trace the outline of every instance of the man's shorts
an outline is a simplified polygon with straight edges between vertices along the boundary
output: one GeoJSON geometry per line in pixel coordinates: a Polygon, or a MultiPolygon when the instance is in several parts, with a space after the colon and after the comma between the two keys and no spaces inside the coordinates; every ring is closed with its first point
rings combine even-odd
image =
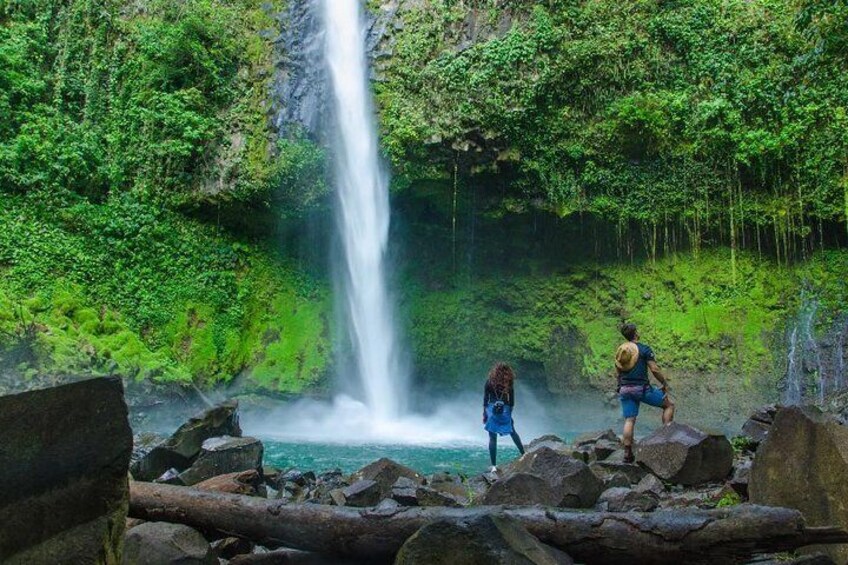
{"type": "Polygon", "coordinates": [[[624,418],[634,418],[638,416],[640,403],[644,403],[656,407],[661,407],[665,400],[666,394],[656,387],[650,386],[644,393],[638,394],[620,394],[622,413],[624,418]]]}

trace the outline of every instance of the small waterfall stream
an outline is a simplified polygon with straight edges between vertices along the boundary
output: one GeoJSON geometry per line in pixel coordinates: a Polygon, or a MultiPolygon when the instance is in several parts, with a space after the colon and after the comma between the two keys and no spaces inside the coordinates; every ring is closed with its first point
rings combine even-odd
{"type": "Polygon", "coordinates": [[[786,372],[783,383],[783,403],[790,405],[809,403],[823,404],[827,396],[846,387],[845,363],[845,341],[848,336],[848,316],[839,316],[830,323],[830,327],[820,335],[816,336],[816,325],[820,322],[817,318],[820,308],[819,301],[805,294],[802,297],[802,303],[794,323],[788,331],[786,365],[786,372]]]}
{"type": "Polygon", "coordinates": [[[334,151],[337,198],[337,223],[344,254],[343,282],[346,319],[356,364],[355,371],[364,391],[366,404],[376,422],[390,422],[400,417],[405,410],[407,382],[394,325],[394,314],[386,283],[386,251],[389,227],[388,179],[379,157],[373,106],[368,78],[368,63],[365,50],[365,24],[360,0],[322,0],[322,10],[325,27],[325,60],[331,82],[334,130],[331,137],[334,151]]]}

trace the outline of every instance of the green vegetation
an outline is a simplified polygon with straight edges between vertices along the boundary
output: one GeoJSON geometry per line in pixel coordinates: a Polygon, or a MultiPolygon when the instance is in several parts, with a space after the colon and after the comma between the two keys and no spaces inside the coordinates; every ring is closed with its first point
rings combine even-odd
{"type": "Polygon", "coordinates": [[[652,253],[669,238],[670,227],[679,229],[694,250],[720,239],[733,249],[770,247],[779,258],[804,256],[798,241],[813,235],[817,244],[828,234],[824,222],[846,222],[848,185],[848,83],[845,22],[848,3],[817,0],[687,0],[670,2],[609,0],[518,2],[431,0],[405,11],[403,28],[393,36],[393,60],[376,86],[387,152],[406,181],[451,176],[457,163],[463,178],[485,171],[499,173],[499,182],[482,176],[482,189],[499,193],[503,208],[515,211],[540,206],[564,217],[576,211],[595,213],[618,225],[625,236],[631,221],[654,231],[652,253]]]}
{"type": "MultiPolygon", "coordinates": [[[[804,287],[820,299],[823,326],[847,301],[848,255],[842,250],[848,206],[848,2],[844,0],[635,0],[463,1],[405,2],[386,40],[392,56],[379,59],[376,92],[384,143],[403,199],[422,197],[401,213],[414,226],[413,257],[401,290],[409,338],[420,374],[454,384],[481,373],[494,358],[507,358],[558,393],[577,382],[606,387],[620,320],[635,320],[673,377],[686,376],[706,394],[717,388],[772,386],[786,321],[796,314],[804,287]],[[553,230],[562,239],[545,244],[535,222],[592,226],[593,236],[553,230]],[[477,244],[486,251],[462,264],[477,244]]],[[[273,51],[285,0],[0,0],[0,365],[26,377],[66,374],[105,374],[212,386],[245,375],[250,386],[295,393],[321,388],[330,363],[328,284],[297,269],[265,228],[276,221],[287,232],[326,201],[325,151],[303,135],[280,140],[269,122],[269,90],[281,54],[273,51]]]]}
{"type": "Polygon", "coordinates": [[[742,499],[740,495],[733,491],[728,491],[717,501],[715,507],[718,508],[723,508],[737,505],[742,503],[742,499]]]}
{"type": "Polygon", "coordinates": [[[121,192],[174,206],[244,202],[260,206],[276,201],[284,214],[310,204],[325,191],[322,175],[323,152],[307,140],[295,139],[278,145],[268,125],[265,104],[272,60],[272,44],[259,33],[277,26],[270,13],[282,6],[257,0],[188,0],[184,2],[149,0],[129,4],[120,0],[1,0],[0,9],[0,185],[5,191],[38,192],[55,202],[75,193],[96,201],[121,192]]]}
{"type": "Polygon", "coordinates": [[[524,369],[525,376],[545,379],[551,392],[567,392],[573,384],[589,383],[602,387],[613,386],[611,354],[622,339],[616,328],[625,319],[641,326],[643,339],[653,347],[663,368],[672,376],[690,379],[687,387],[700,386],[698,376],[710,376],[709,382],[718,387],[715,375],[725,375],[743,386],[774,385],[774,367],[784,359],[784,325],[799,307],[799,290],[806,280],[814,294],[827,298],[832,313],[848,298],[844,275],[848,270],[848,255],[840,252],[821,253],[803,265],[789,268],[743,253],[738,258],[736,281],[729,263],[729,250],[719,250],[698,255],[682,254],[643,264],[580,264],[563,273],[476,276],[473,281],[450,280],[442,291],[419,289],[410,296],[411,309],[410,332],[416,358],[427,362],[422,372],[454,382],[467,374],[483,375],[492,361],[503,357],[524,369]]]}
{"type": "Polygon", "coordinates": [[[259,246],[241,242],[211,226],[125,198],[112,199],[100,205],[81,200],[72,206],[57,208],[45,205],[32,196],[5,195],[0,204],[0,336],[10,349],[6,356],[15,361],[24,377],[40,374],[120,374],[130,377],[211,385],[246,371],[256,387],[296,393],[316,384],[325,373],[329,352],[327,323],[328,296],[324,285],[298,273],[278,257],[259,246]]]}

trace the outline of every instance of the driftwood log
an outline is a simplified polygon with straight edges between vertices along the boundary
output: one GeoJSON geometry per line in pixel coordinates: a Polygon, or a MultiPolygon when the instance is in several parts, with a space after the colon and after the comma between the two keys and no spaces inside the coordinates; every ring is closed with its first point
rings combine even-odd
{"type": "Polygon", "coordinates": [[[801,514],[791,509],[746,505],[713,510],[682,509],[662,510],[650,513],[616,513],[566,510],[536,507],[475,507],[471,508],[415,507],[394,508],[387,511],[307,504],[291,505],[278,501],[240,495],[211,492],[185,487],[137,482],[131,482],[130,517],[174,522],[246,538],[270,547],[286,547],[352,558],[367,558],[371,562],[390,562],[405,540],[425,524],[439,520],[469,520],[484,513],[505,514],[517,519],[534,535],[544,542],[565,551],[579,562],[612,564],[723,563],[744,562],[755,554],[792,550],[806,545],[848,542],[848,532],[834,527],[807,527],[801,514]]]}

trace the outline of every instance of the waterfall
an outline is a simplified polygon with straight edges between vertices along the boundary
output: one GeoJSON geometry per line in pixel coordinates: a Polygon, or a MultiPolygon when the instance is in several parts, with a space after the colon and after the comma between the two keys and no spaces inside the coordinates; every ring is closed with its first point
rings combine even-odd
{"type": "Polygon", "coordinates": [[[394,323],[393,307],[388,295],[386,279],[386,255],[389,227],[388,179],[379,157],[373,105],[371,97],[365,48],[365,26],[360,0],[322,0],[325,35],[324,54],[332,89],[333,141],[337,198],[337,224],[344,256],[342,285],[345,316],[355,361],[354,371],[362,386],[369,411],[376,422],[390,422],[401,416],[405,409],[407,375],[402,363],[394,323]]]}
{"type": "Polygon", "coordinates": [[[784,379],[783,403],[790,405],[811,402],[824,404],[829,394],[846,389],[845,362],[845,341],[848,334],[848,316],[837,316],[830,328],[817,337],[815,333],[815,328],[820,305],[817,299],[811,298],[803,291],[801,298],[801,305],[794,323],[788,333],[786,373],[784,379]],[[816,394],[814,399],[809,389],[814,389],[816,394]]]}

